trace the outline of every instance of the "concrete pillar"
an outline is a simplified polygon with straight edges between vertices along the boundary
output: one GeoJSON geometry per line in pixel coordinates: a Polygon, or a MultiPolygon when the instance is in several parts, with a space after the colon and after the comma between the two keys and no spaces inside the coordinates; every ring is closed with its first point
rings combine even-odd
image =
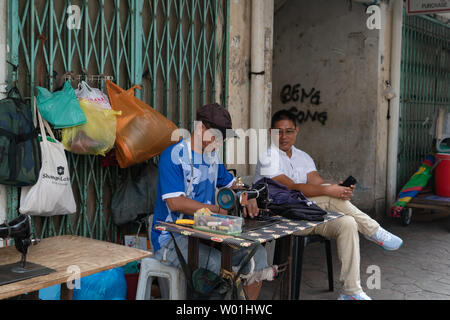
{"type": "MultiPolygon", "coordinates": [[[[6,90],[7,70],[7,37],[6,33],[7,27],[7,15],[6,0],[1,0],[0,3],[0,99],[4,99],[6,90]]],[[[6,188],[4,185],[0,185],[0,224],[6,220],[7,202],[6,192],[6,188]]],[[[4,246],[3,245],[3,240],[0,240],[0,247],[4,246]]]]}
{"type": "MultiPolygon", "coordinates": [[[[229,72],[229,109],[235,129],[242,129],[245,134],[249,128],[257,129],[261,128],[265,129],[269,128],[272,106],[272,76],[273,30],[274,0],[258,0],[253,2],[254,6],[259,7],[260,16],[263,15],[262,23],[252,33],[252,21],[253,9],[252,1],[246,0],[231,0],[229,72]],[[258,38],[258,47],[253,46],[257,61],[252,59],[252,43],[258,38]],[[263,88],[258,91],[254,91],[251,77],[256,79],[256,87],[263,88]],[[264,71],[264,74],[253,77],[249,76],[251,71],[258,73],[264,71]],[[251,110],[251,100],[255,109],[251,110]],[[252,40],[252,34],[256,35],[252,40]],[[252,118],[252,114],[256,116],[252,118]]],[[[252,168],[249,164],[250,153],[248,140],[244,149],[239,148],[235,145],[249,139],[239,139],[242,141],[232,141],[227,144],[227,152],[234,152],[234,164],[228,163],[230,168],[236,169],[239,176],[253,175],[252,168]],[[240,157],[245,156],[245,161],[238,162],[238,152],[240,157]],[[240,154],[245,152],[245,155],[240,154]]]]}

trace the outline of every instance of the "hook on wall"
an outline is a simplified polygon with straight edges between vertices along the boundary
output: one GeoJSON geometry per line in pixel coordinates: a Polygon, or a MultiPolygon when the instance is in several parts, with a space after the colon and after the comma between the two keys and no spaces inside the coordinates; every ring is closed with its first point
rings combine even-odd
{"type": "Polygon", "coordinates": [[[12,66],[13,72],[12,79],[13,79],[12,83],[12,87],[15,87],[16,86],[17,78],[17,72],[19,67],[18,63],[17,65],[7,60],[7,63],[12,66]]]}
{"type": "Polygon", "coordinates": [[[98,81],[96,82],[103,81],[110,81],[114,80],[114,77],[112,76],[102,74],[98,75],[90,75],[85,71],[87,70],[82,70],[82,73],[77,75],[71,72],[66,73],[64,77],[64,81],[69,81],[67,80],[74,81],[79,81],[77,82],[85,81],[87,82],[92,81],[90,82],[98,81]]]}

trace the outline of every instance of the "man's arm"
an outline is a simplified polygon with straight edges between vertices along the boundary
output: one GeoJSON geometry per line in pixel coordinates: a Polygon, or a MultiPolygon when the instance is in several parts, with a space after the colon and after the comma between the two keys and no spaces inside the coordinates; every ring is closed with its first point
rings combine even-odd
{"type": "Polygon", "coordinates": [[[306,197],[329,196],[335,198],[343,200],[350,200],[353,194],[353,188],[349,188],[340,186],[336,184],[322,185],[327,182],[325,182],[318,173],[317,171],[312,171],[307,176],[307,184],[297,184],[291,179],[285,175],[280,175],[272,179],[288,187],[289,189],[301,191],[306,197]]]}
{"type": "Polygon", "coordinates": [[[313,197],[327,195],[327,193],[326,186],[323,186],[319,184],[309,184],[311,183],[303,184],[297,184],[291,179],[285,175],[279,175],[279,176],[272,178],[274,180],[290,188],[288,189],[301,191],[306,197],[313,197]]]}
{"type": "Polygon", "coordinates": [[[180,197],[169,198],[165,200],[170,211],[189,215],[193,216],[198,209],[208,208],[211,212],[221,214],[226,214],[227,212],[216,205],[205,204],[191,199],[184,196],[178,196],[180,197]]]}
{"type": "MultiPolygon", "coordinates": [[[[226,215],[228,212],[216,205],[205,204],[191,199],[184,196],[178,196],[180,197],[169,198],[165,200],[170,211],[189,215],[193,216],[198,209],[208,208],[211,212],[226,215]]],[[[244,216],[247,216],[247,210],[252,218],[258,215],[259,211],[256,199],[251,199],[248,202],[248,206],[244,210],[244,216]]],[[[236,182],[234,182],[232,188],[236,188],[236,182]]]]}

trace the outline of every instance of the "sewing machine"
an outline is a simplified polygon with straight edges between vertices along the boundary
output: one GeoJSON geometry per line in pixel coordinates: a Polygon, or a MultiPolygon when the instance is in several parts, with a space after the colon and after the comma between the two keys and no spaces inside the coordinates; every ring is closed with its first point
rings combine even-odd
{"type": "Polygon", "coordinates": [[[21,259],[18,263],[0,266],[0,285],[2,285],[42,275],[45,275],[55,271],[46,267],[28,262],[26,258],[28,253],[29,247],[33,245],[37,245],[40,241],[39,239],[33,239],[31,232],[31,218],[27,215],[20,215],[18,218],[0,225],[0,238],[7,240],[9,238],[14,239],[16,249],[22,254],[21,259]]]}
{"type": "Polygon", "coordinates": [[[249,231],[255,228],[272,224],[278,222],[279,219],[272,217],[268,207],[271,201],[269,197],[269,190],[267,184],[260,184],[252,188],[250,186],[243,184],[241,179],[239,177],[237,180],[236,188],[221,188],[218,192],[216,198],[216,204],[221,208],[228,211],[228,214],[233,216],[244,217],[244,207],[248,204],[248,200],[252,199],[256,199],[260,210],[259,215],[255,218],[243,218],[245,231],[249,231]]]}

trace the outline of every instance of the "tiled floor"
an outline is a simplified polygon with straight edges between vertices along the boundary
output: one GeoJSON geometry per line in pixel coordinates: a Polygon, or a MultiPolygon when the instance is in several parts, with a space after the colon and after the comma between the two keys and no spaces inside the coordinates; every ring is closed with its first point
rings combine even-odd
{"type": "MultiPolygon", "coordinates": [[[[384,250],[360,236],[361,266],[361,282],[363,289],[373,300],[425,300],[450,299],[450,217],[429,220],[430,214],[418,214],[408,227],[402,227],[398,221],[387,220],[381,223],[383,227],[402,238],[405,244],[397,251],[389,252],[384,250]],[[381,277],[380,289],[368,289],[368,286],[376,285],[373,275],[378,266],[381,277]]],[[[339,284],[340,265],[337,254],[335,240],[332,244],[335,292],[327,292],[328,283],[324,245],[319,243],[310,244],[305,251],[300,299],[317,300],[337,299],[341,285],[339,284]]],[[[278,282],[264,283],[260,299],[267,300],[271,299],[278,282]]]]}

